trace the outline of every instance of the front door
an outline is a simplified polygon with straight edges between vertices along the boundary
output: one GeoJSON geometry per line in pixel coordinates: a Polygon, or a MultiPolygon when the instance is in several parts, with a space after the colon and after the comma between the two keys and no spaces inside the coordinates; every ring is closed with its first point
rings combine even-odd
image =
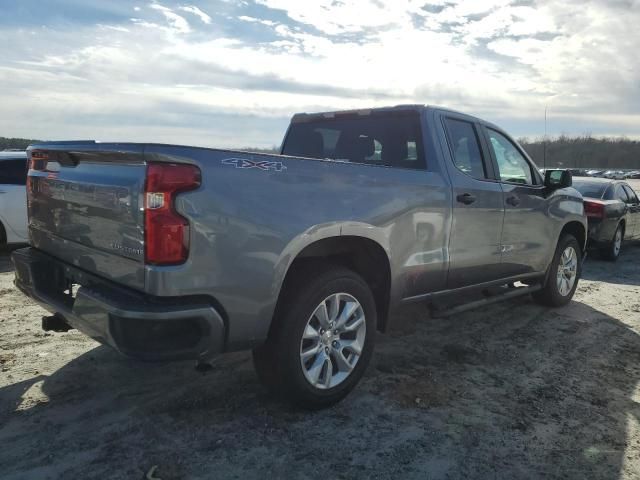
{"type": "Polygon", "coordinates": [[[533,165],[513,140],[504,134],[490,127],[484,128],[485,137],[494,161],[494,167],[503,191],[503,204],[505,208],[504,226],[502,232],[502,262],[503,272],[508,276],[546,271],[549,261],[549,243],[554,236],[553,225],[547,218],[547,202],[543,180],[533,165]]]}
{"type": "Polygon", "coordinates": [[[493,174],[491,163],[481,145],[479,127],[474,121],[464,116],[447,113],[442,119],[446,137],[445,156],[450,156],[446,166],[453,185],[453,216],[449,247],[450,263],[447,284],[448,289],[457,288],[502,278],[500,242],[502,233],[504,212],[501,184],[492,180],[493,174]]]}

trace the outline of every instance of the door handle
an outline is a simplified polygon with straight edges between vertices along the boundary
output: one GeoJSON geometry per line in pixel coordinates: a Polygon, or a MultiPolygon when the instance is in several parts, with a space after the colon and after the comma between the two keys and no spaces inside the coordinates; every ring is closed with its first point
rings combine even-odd
{"type": "Polygon", "coordinates": [[[456,200],[457,198],[457,201],[466,205],[469,205],[475,202],[476,198],[474,195],[468,193],[464,193],[464,194],[457,195],[456,200]]]}
{"type": "Polygon", "coordinates": [[[506,199],[506,203],[512,206],[516,206],[520,204],[520,201],[518,197],[516,196],[511,196],[506,199]]]}

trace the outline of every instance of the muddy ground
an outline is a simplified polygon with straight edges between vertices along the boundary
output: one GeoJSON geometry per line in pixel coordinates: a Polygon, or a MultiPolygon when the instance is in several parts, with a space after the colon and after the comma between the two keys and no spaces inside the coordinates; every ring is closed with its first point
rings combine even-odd
{"type": "Polygon", "coordinates": [[[617,265],[589,258],[574,302],[559,310],[544,309],[525,297],[445,319],[429,319],[425,308],[407,309],[393,334],[378,337],[377,351],[364,381],[344,402],[328,410],[314,413],[294,411],[270,398],[258,383],[248,353],[220,357],[210,372],[198,373],[191,363],[142,364],[129,361],[75,331],[64,333],[42,333],[39,324],[44,311],[20,294],[12,285],[13,274],[6,252],[0,258],[0,476],[5,479],[143,479],[154,465],[153,478],[323,479],[328,478],[438,479],[453,478],[525,478],[632,479],[640,477],[640,245],[628,245],[617,265]]]}

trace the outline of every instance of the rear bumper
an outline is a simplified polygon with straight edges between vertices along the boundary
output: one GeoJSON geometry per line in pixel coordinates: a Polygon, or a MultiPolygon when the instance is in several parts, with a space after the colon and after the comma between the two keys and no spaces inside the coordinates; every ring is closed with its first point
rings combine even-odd
{"type": "Polygon", "coordinates": [[[616,219],[591,219],[590,217],[588,225],[588,247],[600,247],[605,246],[611,243],[618,223],[616,219]]]}
{"type": "Polygon", "coordinates": [[[62,314],[70,325],[100,342],[109,345],[128,356],[151,361],[186,359],[207,359],[223,350],[225,341],[225,325],[222,317],[205,297],[154,297],[126,288],[121,287],[63,262],[34,248],[24,248],[13,252],[12,257],[16,273],[15,284],[23,293],[32,298],[49,311],[62,314]],[[78,286],[74,297],[65,292],[71,283],[78,286]]]}

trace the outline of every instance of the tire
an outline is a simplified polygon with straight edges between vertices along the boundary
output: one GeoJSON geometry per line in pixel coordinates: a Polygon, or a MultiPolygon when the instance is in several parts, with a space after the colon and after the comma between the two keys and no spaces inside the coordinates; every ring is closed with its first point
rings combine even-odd
{"type": "Polygon", "coordinates": [[[356,385],[363,376],[373,352],[377,321],[375,303],[371,290],[363,279],[353,271],[339,266],[327,266],[316,269],[300,271],[289,281],[277,308],[268,341],[253,350],[253,360],[258,377],[270,391],[303,408],[316,409],[330,406],[344,398],[356,385]],[[320,319],[324,310],[329,314],[322,324],[320,319]],[[346,312],[352,312],[343,321],[340,315],[346,312]],[[334,323],[332,328],[323,329],[332,319],[334,323]]]}
{"type": "Polygon", "coordinates": [[[576,289],[581,275],[582,257],[582,251],[575,237],[569,234],[563,234],[558,242],[556,250],[548,272],[546,281],[542,289],[533,293],[532,295],[535,301],[546,306],[557,307],[565,305],[571,301],[576,289]],[[571,247],[573,250],[573,255],[570,263],[566,253],[571,247]],[[570,271],[573,271],[572,280],[569,280],[570,271]]]}
{"type": "Polygon", "coordinates": [[[7,243],[7,238],[6,231],[1,221],[0,223],[0,249],[6,247],[7,243]]]}
{"type": "Polygon", "coordinates": [[[624,230],[623,225],[620,224],[616,229],[612,239],[608,245],[600,249],[601,256],[605,259],[609,261],[617,261],[620,254],[624,237],[624,230]]]}

